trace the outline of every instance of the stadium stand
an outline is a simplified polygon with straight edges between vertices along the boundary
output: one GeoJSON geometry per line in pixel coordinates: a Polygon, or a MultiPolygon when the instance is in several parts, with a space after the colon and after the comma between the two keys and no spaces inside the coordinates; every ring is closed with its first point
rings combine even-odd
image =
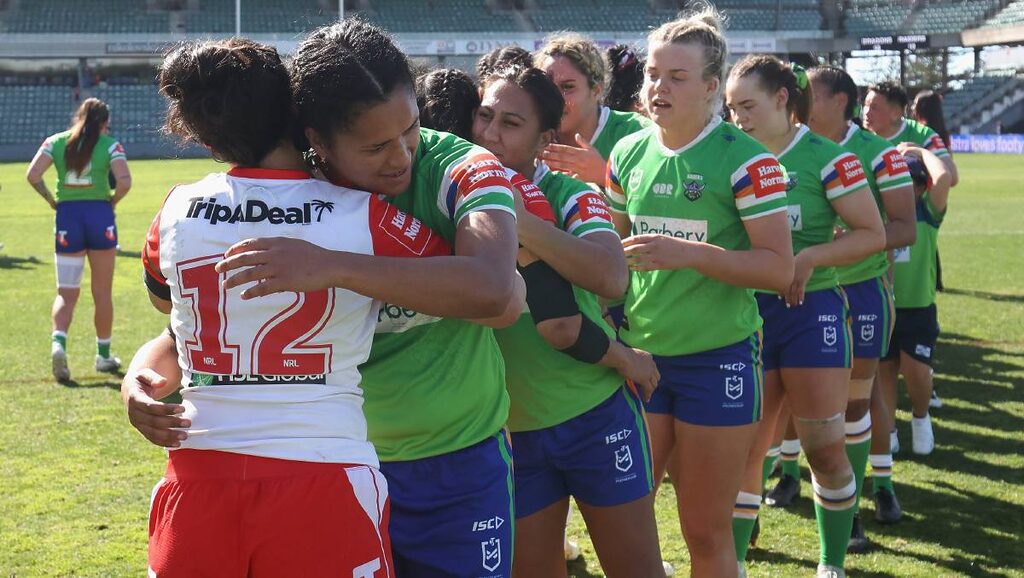
{"type": "Polygon", "coordinates": [[[977,76],[968,81],[958,90],[947,93],[943,99],[943,108],[946,113],[949,127],[955,129],[981,121],[986,120],[986,111],[991,117],[991,110],[996,104],[1024,89],[1024,82],[1014,74],[977,76]]]}
{"type": "MultiPolygon", "coordinates": [[[[319,26],[337,18],[337,12],[329,13],[324,11],[316,0],[292,0],[286,3],[273,0],[245,0],[245,8],[242,12],[241,27],[244,33],[300,33],[319,26]]],[[[186,12],[185,27],[188,32],[209,33],[233,33],[235,29],[235,0],[200,0],[198,10],[186,12]]]]}
{"type": "Polygon", "coordinates": [[[903,28],[911,12],[911,6],[902,0],[895,2],[883,2],[860,0],[853,0],[845,12],[843,22],[845,30],[850,36],[867,36],[892,32],[903,28]]]}
{"type": "Polygon", "coordinates": [[[1019,25],[1024,24],[1024,0],[1016,0],[1011,2],[1002,10],[985,22],[985,26],[1000,26],[1019,25]]]}
{"type": "Polygon", "coordinates": [[[958,0],[941,2],[932,0],[913,13],[912,17],[913,23],[909,28],[907,32],[919,34],[929,34],[958,32],[971,27],[984,20],[985,15],[998,8],[999,4],[998,0],[958,0]]]}
{"type": "Polygon", "coordinates": [[[37,86],[17,85],[3,87],[0,91],[0,109],[3,113],[4,120],[4,128],[0,133],[0,145],[28,143],[41,143],[45,137],[69,127],[71,117],[78,103],[74,99],[72,88],[67,86],[37,86]]]}
{"type": "Polygon", "coordinates": [[[61,0],[32,0],[18,3],[16,7],[0,12],[0,32],[15,33],[49,33],[53,32],[118,34],[129,33],[167,33],[169,29],[168,12],[146,10],[146,3],[133,0],[76,0],[72,3],[61,0]]]}
{"type": "Polygon", "coordinates": [[[493,12],[488,8],[483,0],[441,0],[410,2],[403,0],[374,0],[369,3],[372,9],[363,13],[367,19],[395,32],[516,32],[518,28],[508,12],[493,12]]]}

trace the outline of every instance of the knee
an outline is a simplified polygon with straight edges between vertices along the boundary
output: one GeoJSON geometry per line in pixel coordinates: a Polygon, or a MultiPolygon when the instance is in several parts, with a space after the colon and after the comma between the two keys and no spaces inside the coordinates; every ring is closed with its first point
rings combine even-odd
{"type": "Polygon", "coordinates": [[[709,557],[720,553],[722,549],[734,547],[730,520],[729,525],[721,527],[706,523],[707,519],[685,525],[685,541],[692,556],[701,557],[709,557]]]}
{"type": "Polygon", "coordinates": [[[806,451],[808,461],[815,476],[820,479],[828,485],[830,480],[839,480],[852,474],[852,469],[843,444],[830,444],[830,445],[806,451]]]}
{"type": "Polygon", "coordinates": [[[857,421],[864,417],[868,413],[870,406],[870,399],[852,399],[848,402],[845,414],[845,421],[849,423],[857,421]]]}

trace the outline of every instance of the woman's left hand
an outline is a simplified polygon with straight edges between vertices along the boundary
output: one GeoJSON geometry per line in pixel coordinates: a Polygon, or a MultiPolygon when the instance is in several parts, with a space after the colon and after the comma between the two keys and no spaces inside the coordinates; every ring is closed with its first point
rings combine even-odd
{"type": "Polygon", "coordinates": [[[679,269],[692,267],[696,257],[695,253],[701,243],[659,234],[643,234],[628,237],[622,240],[628,266],[632,271],[646,271],[670,269],[679,269]]]}

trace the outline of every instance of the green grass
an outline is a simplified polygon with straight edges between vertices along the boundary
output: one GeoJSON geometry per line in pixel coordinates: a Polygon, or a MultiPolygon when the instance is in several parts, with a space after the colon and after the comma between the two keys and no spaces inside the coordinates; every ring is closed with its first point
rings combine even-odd
{"type": "MultiPolygon", "coordinates": [[[[961,186],[955,189],[940,241],[947,292],[938,297],[942,330],[935,379],[946,405],[933,413],[938,447],[929,457],[917,458],[906,452],[897,456],[895,480],[907,516],[899,525],[883,528],[873,522],[870,499],[865,502],[866,530],[879,546],[870,553],[847,557],[850,575],[867,577],[1024,576],[1024,387],[1024,227],[1020,220],[1024,205],[1018,173],[1022,157],[960,155],[961,186]]],[[[151,487],[161,475],[165,458],[163,451],[146,443],[128,424],[117,393],[119,379],[92,371],[93,338],[87,278],[69,341],[74,384],[56,385],[49,370],[49,311],[54,294],[52,213],[23,180],[24,164],[0,164],[0,241],[6,245],[0,253],[0,345],[4,354],[0,369],[0,392],[6,417],[0,423],[0,576],[136,576],[144,574],[148,503],[151,487]]],[[[115,353],[128,360],[135,348],[165,324],[145,299],[138,254],[149,222],[171,185],[199,177],[217,166],[208,161],[132,162],[135,188],[117,211],[123,255],[118,259],[115,287],[115,353]]],[[[749,553],[749,576],[811,576],[817,559],[817,540],[805,472],[804,497],[789,512],[765,507],[760,545],[749,553]]],[[[688,557],[679,529],[671,485],[664,486],[657,503],[663,554],[684,575],[688,557]]],[[[584,551],[583,560],[570,565],[571,576],[602,575],[578,514],[570,530],[584,551]]],[[[900,437],[909,445],[909,414],[899,412],[900,437]]]]}

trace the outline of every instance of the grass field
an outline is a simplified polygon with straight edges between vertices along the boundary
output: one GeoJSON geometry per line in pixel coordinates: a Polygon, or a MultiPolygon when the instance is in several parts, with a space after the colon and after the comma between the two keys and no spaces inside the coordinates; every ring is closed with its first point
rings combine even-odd
{"type": "MultiPolygon", "coordinates": [[[[868,534],[879,544],[872,552],[847,558],[851,577],[1024,577],[1024,316],[1024,193],[1020,180],[1021,156],[958,156],[962,183],[954,192],[940,242],[947,291],[938,298],[942,328],[935,379],[946,406],[932,413],[938,446],[932,455],[919,459],[906,451],[897,457],[895,480],[906,515],[901,524],[884,529],[873,522],[870,499],[865,501],[868,534]]],[[[149,495],[166,462],[163,451],[145,442],[128,424],[117,392],[119,379],[92,371],[94,344],[87,280],[68,342],[74,383],[60,386],[49,375],[49,312],[54,293],[52,212],[23,180],[24,164],[0,164],[0,240],[5,246],[0,253],[0,398],[6,417],[0,421],[0,576],[144,576],[149,495]]],[[[211,161],[133,162],[135,188],[117,210],[122,256],[118,259],[115,298],[114,352],[127,361],[136,347],[167,323],[150,307],[142,286],[138,251],[150,220],[170,186],[217,169],[211,161]]],[[[813,576],[818,546],[806,472],[802,497],[791,511],[764,508],[760,544],[749,553],[749,576],[813,576]]],[[[688,556],[679,531],[671,485],[665,485],[657,501],[663,553],[679,569],[685,568],[688,556]]],[[[570,530],[583,549],[583,559],[570,565],[570,575],[581,577],[602,575],[578,515],[570,530]]],[[[900,437],[909,449],[909,413],[899,412],[900,437]]]]}

